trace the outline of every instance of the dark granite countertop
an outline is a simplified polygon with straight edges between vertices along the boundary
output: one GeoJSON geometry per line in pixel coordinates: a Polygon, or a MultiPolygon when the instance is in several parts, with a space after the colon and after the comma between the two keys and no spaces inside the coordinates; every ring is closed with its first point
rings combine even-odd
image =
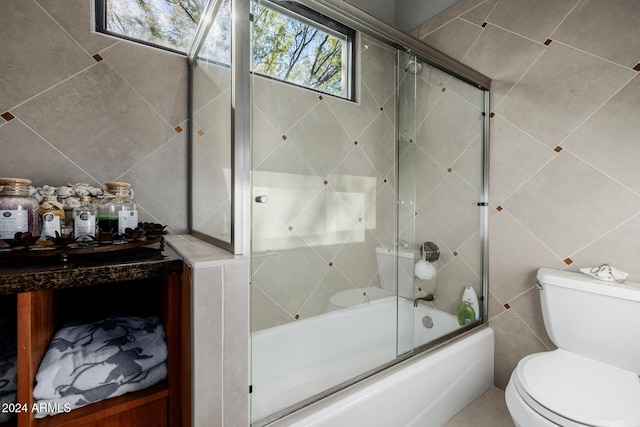
{"type": "Polygon", "coordinates": [[[183,267],[183,260],[171,247],[164,245],[161,250],[159,244],[137,249],[85,257],[79,256],[71,259],[64,264],[54,260],[32,259],[23,260],[5,259],[0,259],[0,295],[5,295],[37,290],[65,288],[101,284],[129,280],[158,277],[173,274],[181,274],[183,267]]]}

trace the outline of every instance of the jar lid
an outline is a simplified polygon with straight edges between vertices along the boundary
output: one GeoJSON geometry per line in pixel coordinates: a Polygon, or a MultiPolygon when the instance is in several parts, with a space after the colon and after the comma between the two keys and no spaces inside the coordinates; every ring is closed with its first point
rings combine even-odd
{"type": "Polygon", "coordinates": [[[26,186],[30,185],[32,181],[28,179],[20,178],[16,178],[0,177],[0,186],[3,185],[21,185],[26,186]]]}
{"type": "Polygon", "coordinates": [[[131,188],[131,184],[126,182],[107,182],[105,184],[108,190],[119,189],[127,189],[131,188]]]}

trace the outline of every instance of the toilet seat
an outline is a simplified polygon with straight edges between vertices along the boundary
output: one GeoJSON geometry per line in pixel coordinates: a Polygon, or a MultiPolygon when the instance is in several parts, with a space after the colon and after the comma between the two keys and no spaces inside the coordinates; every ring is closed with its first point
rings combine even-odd
{"type": "Polygon", "coordinates": [[[351,307],[353,307],[366,302],[383,298],[391,295],[382,289],[375,287],[371,287],[369,288],[355,288],[341,291],[331,296],[329,302],[329,311],[336,311],[351,307]]]}
{"type": "Polygon", "coordinates": [[[521,360],[512,376],[512,380],[519,396],[537,413],[558,425],[570,427],[640,427],[640,379],[637,374],[560,349],[552,351],[530,355],[521,360]]]}

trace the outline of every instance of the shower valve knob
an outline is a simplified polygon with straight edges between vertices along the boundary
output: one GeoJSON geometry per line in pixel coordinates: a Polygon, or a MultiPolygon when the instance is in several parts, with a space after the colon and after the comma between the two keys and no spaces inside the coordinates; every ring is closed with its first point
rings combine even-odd
{"type": "Polygon", "coordinates": [[[259,196],[255,197],[255,202],[260,203],[267,203],[268,199],[267,196],[262,195],[264,196],[259,196]]]}

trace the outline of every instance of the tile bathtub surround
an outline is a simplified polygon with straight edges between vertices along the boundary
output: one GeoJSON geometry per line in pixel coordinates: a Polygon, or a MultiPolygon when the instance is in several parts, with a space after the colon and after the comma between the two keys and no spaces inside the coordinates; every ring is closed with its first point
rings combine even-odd
{"type": "Polygon", "coordinates": [[[142,221],[151,221],[166,224],[171,232],[185,232],[187,228],[187,143],[185,132],[177,133],[176,127],[186,128],[187,110],[187,71],[184,57],[90,32],[91,0],[56,1],[52,0],[7,0],[0,3],[0,32],[3,42],[0,46],[0,111],[6,112],[0,122],[0,141],[2,148],[0,167],[3,176],[22,176],[32,179],[34,185],[52,184],[57,186],[77,182],[101,185],[109,181],[130,181],[134,187],[142,221]]]}
{"type": "Polygon", "coordinates": [[[635,67],[640,59],[640,33],[636,30],[640,17],[640,3],[633,0],[613,0],[605,4],[596,0],[498,0],[476,1],[464,0],[414,31],[420,38],[492,78],[491,109],[490,204],[493,208],[490,221],[490,322],[496,332],[495,384],[503,389],[519,359],[528,354],[555,348],[544,331],[535,283],[535,271],[541,266],[572,270],[608,262],[629,273],[631,280],[640,281],[638,233],[640,213],[640,196],[637,137],[640,133],[640,75],[635,67]],[[446,35],[461,30],[457,43],[449,44],[446,35]]]}

